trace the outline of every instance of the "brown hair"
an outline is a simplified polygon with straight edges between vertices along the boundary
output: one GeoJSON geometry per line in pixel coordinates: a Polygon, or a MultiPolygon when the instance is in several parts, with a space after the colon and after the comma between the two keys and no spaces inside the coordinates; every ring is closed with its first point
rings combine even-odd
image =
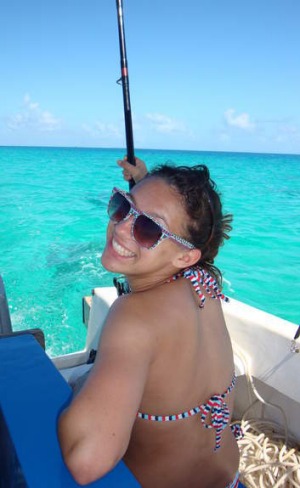
{"type": "Polygon", "coordinates": [[[201,250],[201,257],[197,264],[213,274],[220,285],[222,280],[222,275],[220,271],[214,264],[214,260],[218,253],[220,246],[224,244],[224,239],[229,239],[228,233],[231,229],[232,215],[230,214],[223,215],[221,199],[215,183],[211,178],[207,166],[203,165],[198,165],[190,167],[184,166],[175,166],[167,164],[159,166],[150,172],[146,177],[158,177],[164,180],[175,189],[183,198],[184,205],[189,219],[185,226],[187,233],[184,237],[193,244],[197,248],[201,250]]]}

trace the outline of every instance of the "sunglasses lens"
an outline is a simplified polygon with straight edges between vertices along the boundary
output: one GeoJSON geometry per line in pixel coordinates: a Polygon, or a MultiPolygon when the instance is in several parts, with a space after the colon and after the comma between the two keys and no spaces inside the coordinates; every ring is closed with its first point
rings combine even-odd
{"type": "Polygon", "coordinates": [[[139,244],[143,247],[150,248],[158,242],[161,237],[162,233],[161,227],[145,215],[140,215],[136,218],[133,230],[134,237],[139,244]]]}
{"type": "Polygon", "coordinates": [[[130,204],[123,195],[117,192],[112,196],[112,197],[109,203],[108,208],[108,212],[109,218],[115,222],[119,222],[126,218],[130,210],[130,204]]]}

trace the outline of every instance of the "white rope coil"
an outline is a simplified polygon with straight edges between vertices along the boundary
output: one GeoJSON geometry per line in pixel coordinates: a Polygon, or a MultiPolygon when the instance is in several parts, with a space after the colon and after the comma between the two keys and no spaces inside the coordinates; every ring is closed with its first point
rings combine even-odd
{"type": "Polygon", "coordinates": [[[247,488],[289,488],[291,487],[300,488],[300,453],[299,446],[290,442],[285,444],[285,434],[280,432],[277,425],[272,422],[264,420],[248,420],[242,422],[242,427],[244,434],[244,438],[238,441],[241,456],[240,461],[240,478],[247,488]]]}

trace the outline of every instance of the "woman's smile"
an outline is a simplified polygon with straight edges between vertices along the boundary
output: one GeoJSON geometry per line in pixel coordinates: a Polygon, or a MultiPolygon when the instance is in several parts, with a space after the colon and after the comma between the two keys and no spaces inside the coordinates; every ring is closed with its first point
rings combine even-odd
{"type": "Polygon", "coordinates": [[[115,239],[116,238],[112,238],[112,245],[113,249],[119,256],[126,257],[134,257],[135,255],[136,254],[132,252],[127,249],[118,243],[115,239]]]}

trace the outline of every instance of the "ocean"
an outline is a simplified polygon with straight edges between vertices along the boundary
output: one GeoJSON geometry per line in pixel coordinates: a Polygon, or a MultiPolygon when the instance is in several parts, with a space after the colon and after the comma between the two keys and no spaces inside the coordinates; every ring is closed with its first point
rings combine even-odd
{"type": "MultiPolygon", "coordinates": [[[[113,185],[128,189],[115,160],[123,157],[124,149],[102,149],[23,147],[0,147],[0,273],[4,279],[14,330],[39,327],[45,332],[47,352],[52,355],[67,353],[83,348],[85,342],[86,330],[82,322],[81,299],[96,286],[112,286],[112,275],[101,268],[100,257],[104,245],[107,220],[106,207],[113,185]]],[[[296,323],[300,322],[300,237],[300,155],[288,155],[153,150],[137,150],[136,155],[145,160],[150,169],[160,163],[171,162],[177,165],[206,164],[222,195],[224,210],[234,215],[232,237],[221,249],[216,263],[223,273],[225,294],[231,297],[296,323]]]]}

